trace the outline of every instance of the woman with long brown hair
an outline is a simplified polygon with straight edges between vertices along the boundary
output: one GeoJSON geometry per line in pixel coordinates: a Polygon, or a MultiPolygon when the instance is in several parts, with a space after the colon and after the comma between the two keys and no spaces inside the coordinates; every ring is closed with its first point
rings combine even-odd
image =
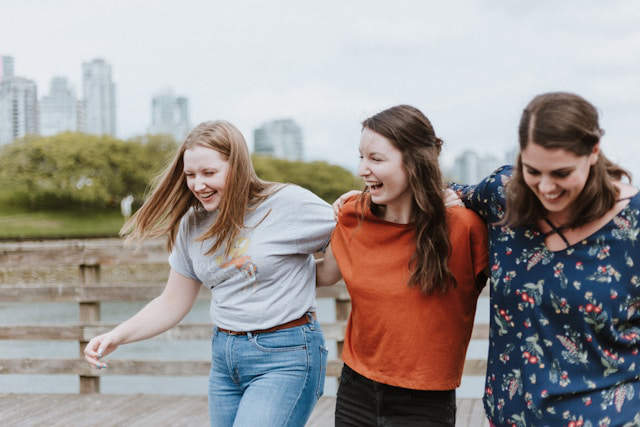
{"type": "Polygon", "coordinates": [[[491,274],[490,281],[490,338],[484,404],[489,419],[494,426],[640,426],[640,271],[638,264],[640,257],[640,197],[636,188],[621,179],[631,175],[605,157],[600,147],[603,134],[595,107],[582,97],[571,93],[555,92],[536,96],[523,111],[519,127],[520,152],[515,167],[504,166],[475,186],[454,185],[465,204],[483,217],[489,228],[491,274]]]}
{"type": "Polygon", "coordinates": [[[351,296],[352,308],[347,327],[342,357],[345,362],[337,395],[336,426],[421,425],[455,425],[455,390],[460,383],[466,350],[470,338],[478,295],[486,280],[487,253],[486,229],[479,217],[469,210],[458,207],[446,209],[443,201],[442,180],[438,160],[442,144],[427,117],[414,107],[399,104],[364,120],[361,134],[359,175],[365,180],[366,192],[348,200],[340,212],[331,243],[318,267],[318,285],[329,285],[343,277],[351,296]]]}
{"type": "Polygon", "coordinates": [[[135,315],[109,332],[93,338],[84,350],[87,361],[98,368],[106,368],[105,357],[120,345],[153,337],[176,325],[190,310],[202,285],[211,290],[211,316],[215,326],[212,347],[212,364],[209,382],[209,405],[211,426],[303,426],[317,400],[323,393],[327,351],[315,314],[315,262],[312,254],[326,246],[334,224],[330,206],[310,192],[299,187],[262,181],[255,174],[244,138],[232,124],[224,121],[203,122],[191,131],[145,203],[123,227],[122,234],[133,240],[168,236],[170,272],[165,290],[135,315]]]}

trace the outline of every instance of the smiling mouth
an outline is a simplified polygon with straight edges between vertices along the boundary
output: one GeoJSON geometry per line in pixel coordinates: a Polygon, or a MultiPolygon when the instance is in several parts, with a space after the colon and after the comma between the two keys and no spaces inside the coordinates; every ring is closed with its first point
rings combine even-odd
{"type": "Polygon", "coordinates": [[[381,183],[372,184],[374,183],[368,183],[370,184],[367,184],[370,190],[370,191],[374,191],[379,189],[384,185],[381,183]]]}
{"type": "Polygon", "coordinates": [[[201,193],[197,196],[202,200],[207,200],[211,198],[216,194],[218,193],[215,190],[210,192],[205,193],[201,193]]]}
{"type": "Polygon", "coordinates": [[[552,201],[557,199],[563,195],[564,193],[564,191],[560,191],[560,192],[552,194],[543,194],[541,195],[545,198],[544,199],[552,201]]]}

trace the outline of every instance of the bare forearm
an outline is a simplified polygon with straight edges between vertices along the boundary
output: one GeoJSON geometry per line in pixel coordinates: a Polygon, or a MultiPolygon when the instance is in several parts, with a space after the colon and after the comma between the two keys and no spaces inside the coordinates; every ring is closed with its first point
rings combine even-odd
{"type": "Polygon", "coordinates": [[[117,336],[117,340],[122,344],[138,341],[153,337],[175,326],[187,313],[190,309],[184,310],[184,307],[177,307],[169,301],[164,295],[161,295],[149,302],[146,306],[133,316],[116,327],[112,332],[117,336]]]}
{"type": "Polygon", "coordinates": [[[322,259],[317,260],[316,265],[316,282],[317,286],[329,286],[334,284],[340,280],[342,276],[337,263],[330,247],[328,247],[322,259]]]}

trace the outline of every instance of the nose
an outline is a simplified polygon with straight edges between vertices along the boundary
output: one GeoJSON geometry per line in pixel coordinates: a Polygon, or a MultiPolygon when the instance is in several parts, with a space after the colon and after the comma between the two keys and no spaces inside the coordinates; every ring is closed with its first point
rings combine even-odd
{"type": "Polygon", "coordinates": [[[367,164],[366,160],[362,159],[361,159],[359,163],[358,169],[357,172],[359,176],[364,177],[368,176],[371,173],[367,164]]]}
{"type": "Polygon", "coordinates": [[[196,175],[194,178],[194,190],[196,191],[200,191],[204,189],[205,189],[205,185],[204,180],[200,177],[196,175]]]}
{"type": "Polygon", "coordinates": [[[540,180],[538,187],[541,192],[549,192],[555,189],[555,184],[554,180],[550,177],[546,176],[543,175],[540,180]]]}

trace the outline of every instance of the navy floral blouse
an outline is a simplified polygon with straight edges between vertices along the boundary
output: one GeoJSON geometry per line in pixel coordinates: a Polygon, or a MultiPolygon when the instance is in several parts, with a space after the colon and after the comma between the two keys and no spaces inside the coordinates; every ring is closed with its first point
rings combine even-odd
{"type": "Polygon", "coordinates": [[[552,252],[545,246],[543,234],[535,227],[509,228],[495,224],[503,217],[505,206],[504,186],[511,174],[511,166],[504,166],[476,186],[452,185],[467,206],[481,215],[488,225],[490,264],[490,340],[484,399],[485,411],[495,426],[568,426],[573,427],[640,426],[640,216],[640,195],[635,195],[621,212],[594,234],[563,250],[552,252]]]}

